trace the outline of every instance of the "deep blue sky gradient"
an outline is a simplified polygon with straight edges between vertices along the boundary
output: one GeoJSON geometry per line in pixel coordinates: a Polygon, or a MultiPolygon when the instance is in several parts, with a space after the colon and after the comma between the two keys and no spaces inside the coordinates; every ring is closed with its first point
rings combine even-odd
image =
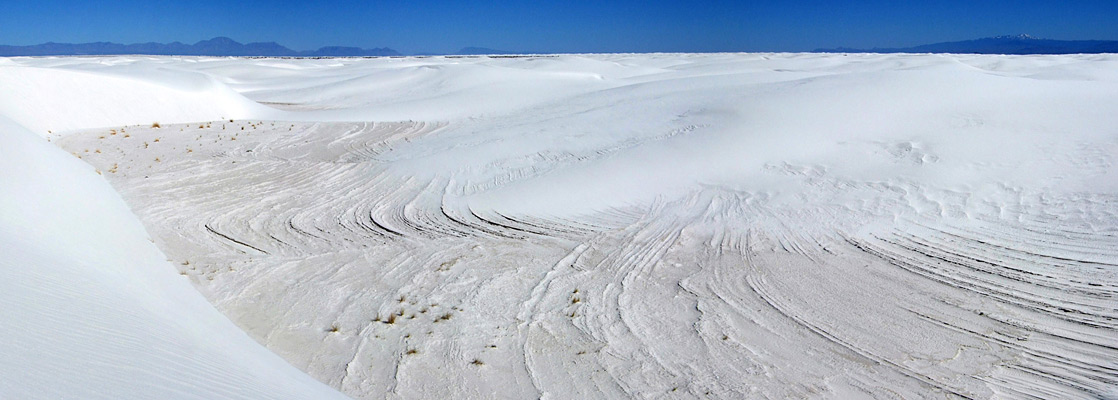
{"type": "Polygon", "coordinates": [[[1118,39],[1118,1],[1067,0],[1063,1],[1020,0],[1016,1],[721,1],[535,1],[477,2],[426,0],[366,1],[353,0],[297,1],[287,0],[144,0],[0,0],[0,44],[27,45],[51,41],[74,43],[104,41],[123,43],[179,41],[189,43],[224,35],[241,42],[274,41],[299,51],[330,45],[393,48],[404,53],[445,52],[472,45],[514,51],[567,52],[623,52],[806,51],[823,47],[898,47],[1020,33],[1051,39],[1118,39]]]}

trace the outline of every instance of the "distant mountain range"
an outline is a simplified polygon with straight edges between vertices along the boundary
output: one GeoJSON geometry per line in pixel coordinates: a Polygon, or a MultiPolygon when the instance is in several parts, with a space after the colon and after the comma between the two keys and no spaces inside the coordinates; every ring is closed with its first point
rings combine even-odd
{"type": "MultiPolygon", "coordinates": [[[[248,56],[271,57],[344,57],[401,56],[399,52],[387,47],[367,49],[355,47],[329,46],[310,51],[296,51],[274,42],[240,43],[225,36],[190,44],[180,42],[123,44],[108,42],[99,42],[75,44],[50,42],[36,45],[22,46],[0,45],[0,56],[106,55],[173,55],[196,56],[248,56]]],[[[817,49],[813,52],[832,53],[960,53],[983,54],[1066,54],[1089,53],[1118,53],[1118,41],[1094,40],[1061,40],[1041,39],[1026,35],[1013,35],[952,42],[946,42],[899,48],[882,48],[862,49],[841,47],[817,49]]],[[[526,54],[481,47],[466,47],[456,52],[442,53],[421,53],[417,55],[493,55],[526,54]]]]}
{"type": "Polygon", "coordinates": [[[273,42],[267,42],[243,44],[226,37],[218,37],[213,39],[200,41],[192,45],[179,42],[167,43],[154,43],[122,44],[107,42],[101,42],[74,44],[66,43],[45,43],[37,45],[23,46],[0,45],[0,56],[39,56],[62,55],[167,55],[212,56],[326,57],[383,56],[392,56],[401,55],[396,51],[389,48],[364,49],[355,47],[342,47],[336,46],[324,47],[311,51],[296,51],[273,42]]]}
{"type": "Polygon", "coordinates": [[[1022,34],[1023,35],[1002,36],[962,41],[937,43],[903,48],[884,48],[862,49],[846,48],[818,49],[814,52],[837,53],[954,53],[977,54],[1069,54],[1092,53],[1118,53],[1118,41],[1090,40],[1060,40],[1042,39],[1022,34]]]}

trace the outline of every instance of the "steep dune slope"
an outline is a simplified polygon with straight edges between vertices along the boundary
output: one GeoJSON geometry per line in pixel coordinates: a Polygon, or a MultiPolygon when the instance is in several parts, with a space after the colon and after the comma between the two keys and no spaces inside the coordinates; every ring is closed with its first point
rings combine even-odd
{"type": "MultiPolygon", "coordinates": [[[[8,119],[0,115],[0,285],[0,387],[0,397],[16,399],[57,398],[113,399],[148,398],[185,399],[279,399],[340,398],[344,396],[312,379],[256,343],[210,305],[167,261],[121,198],[92,168],[8,119]]],[[[40,113],[57,116],[46,121],[30,120],[38,128],[105,122],[82,114],[54,126],[69,115],[28,108],[19,100],[35,97],[74,108],[82,106],[63,91],[42,93],[6,93],[1,97],[5,103],[19,103],[22,119],[40,113]]],[[[16,77],[28,77],[1,67],[0,77],[6,86],[16,77]]],[[[96,116],[115,121],[112,114],[96,116]]],[[[129,110],[127,103],[115,104],[129,110]]]]}

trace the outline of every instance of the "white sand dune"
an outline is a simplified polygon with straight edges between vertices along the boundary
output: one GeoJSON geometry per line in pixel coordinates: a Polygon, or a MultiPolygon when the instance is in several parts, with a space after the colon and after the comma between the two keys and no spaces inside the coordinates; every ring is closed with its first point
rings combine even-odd
{"type": "MultiPolygon", "coordinates": [[[[31,131],[40,135],[83,128],[156,123],[176,123],[267,115],[270,109],[247,99],[205,74],[180,68],[129,68],[133,64],[109,62],[102,66],[102,59],[61,58],[61,60],[81,60],[94,66],[111,68],[94,69],[84,63],[80,65],[87,68],[62,69],[0,64],[0,87],[4,88],[5,95],[0,96],[0,114],[31,131]]],[[[35,59],[40,62],[52,59],[35,59]]]]}
{"type": "Polygon", "coordinates": [[[345,398],[309,377],[258,345],[203,299],[165,259],[117,193],[88,166],[12,122],[0,117],[0,249],[0,308],[0,397],[13,399],[58,398],[108,399],[145,398],[188,399],[263,399],[345,398]]]}
{"type": "Polygon", "coordinates": [[[804,398],[1109,398],[1118,396],[1118,122],[1118,55],[1032,56],[777,54],[657,54],[495,58],[415,58],[302,60],[141,57],[12,59],[8,66],[22,77],[56,74],[128,105],[120,115],[81,110],[85,96],[67,99],[65,86],[20,86],[45,108],[21,109],[16,95],[0,96],[0,113],[31,129],[67,128],[51,140],[98,170],[124,198],[159,248],[203,295],[254,339],[309,375],[355,398],[804,398]],[[178,102],[133,101],[176,91],[194,93],[178,102]],[[60,116],[46,111],[54,101],[78,111],[60,116]],[[247,98],[285,110],[258,107],[247,98]]]}

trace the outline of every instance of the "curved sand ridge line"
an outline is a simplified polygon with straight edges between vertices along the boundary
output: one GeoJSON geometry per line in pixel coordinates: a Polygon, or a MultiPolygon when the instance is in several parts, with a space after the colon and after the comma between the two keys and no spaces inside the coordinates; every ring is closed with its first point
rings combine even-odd
{"type": "MultiPolygon", "coordinates": [[[[420,122],[320,123],[241,121],[81,131],[56,142],[98,169],[122,194],[165,252],[214,304],[264,345],[313,376],[355,397],[716,397],[869,396],[914,398],[1015,396],[1102,397],[1115,395],[1115,297],[1118,293],[1118,197],[1105,193],[1068,193],[995,186],[979,196],[900,177],[884,180],[843,178],[821,165],[767,163],[756,176],[794,187],[793,195],[713,184],[646,204],[593,209],[574,217],[515,212],[473,196],[584,165],[614,160],[625,149],[653,145],[691,130],[608,140],[568,151],[499,155],[483,164],[416,169],[444,153],[470,152],[469,137],[455,145],[426,139],[444,134],[444,125],[420,122]]],[[[916,142],[860,144],[901,165],[924,166],[940,158],[916,142]]],[[[1085,147],[1068,157],[1105,173],[1113,157],[1085,147]]]]}

